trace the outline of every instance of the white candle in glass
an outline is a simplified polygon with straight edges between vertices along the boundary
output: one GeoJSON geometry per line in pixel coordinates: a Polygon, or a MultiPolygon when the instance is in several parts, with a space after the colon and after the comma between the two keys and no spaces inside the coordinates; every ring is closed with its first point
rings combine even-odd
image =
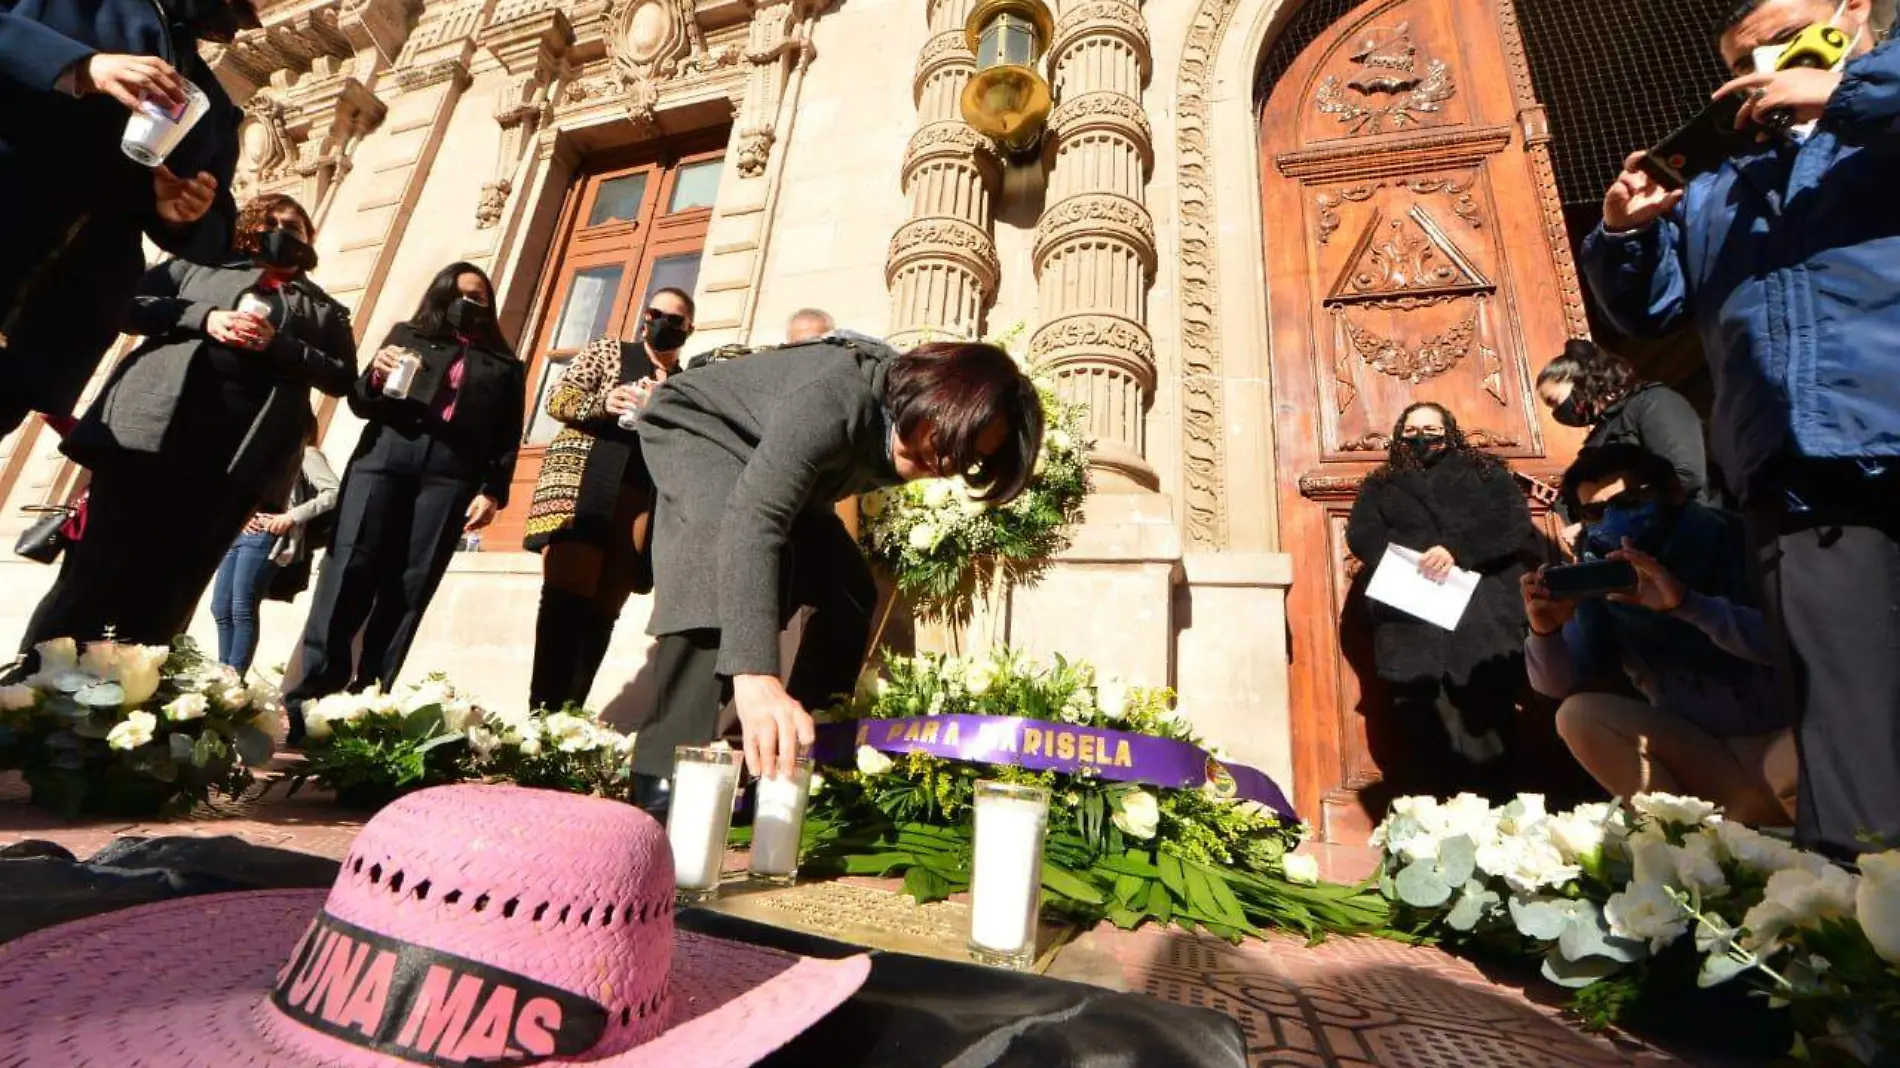
{"type": "Polygon", "coordinates": [[[1024,967],[1033,958],[1040,891],[1040,874],[1047,817],[1048,793],[1038,788],[979,782],[974,803],[975,835],[971,903],[971,947],[974,955],[985,962],[1024,967]]]}
{"type": "Polygon", "coordinates": [[[737,779],[739,755],[736,751],[680,747],[677,754],[666,829],[673,854],[677,887],[684,892],[709,893],[717,889],[723,865],[737,779]]]}
{"type": "Polygon", "coordinates": [[[751,874],[771,881],[791,882],[796,874],[811,772],[810,760],[801,759],[791,778],[772,777],[759,780],[757,784],[750,863],[751,874]]]}

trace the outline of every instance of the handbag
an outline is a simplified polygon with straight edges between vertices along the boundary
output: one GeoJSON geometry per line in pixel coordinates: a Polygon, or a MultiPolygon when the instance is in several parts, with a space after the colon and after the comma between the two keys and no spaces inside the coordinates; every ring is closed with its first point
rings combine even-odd
{"type": "Polygon", "coordinates": [[[25,507],[24,512],[41,514],[22,532],[14,548],[18,555],[42,564],[53,564],[72,540],[65,529],[76,509],[65,505],[37,505],[25,507]]]}

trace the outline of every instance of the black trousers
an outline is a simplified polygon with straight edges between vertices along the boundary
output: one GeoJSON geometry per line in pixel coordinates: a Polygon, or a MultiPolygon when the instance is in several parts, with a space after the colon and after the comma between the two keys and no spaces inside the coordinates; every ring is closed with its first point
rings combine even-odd
{"type": "MultiPolygon", "coordinates": [[[[789,694],[809,709],[822,708],[854,690],[870,634],[877,598],[876,584],[853,538],[830,510],[802,515],[792,529],[787,573],[781,577],[781,624],[787,623],[799,607],[810,608],[787,687],[789,694]]],[[[671,774],[674,751],[680,745],[706,745],[716,737],[720,710],[731,697],[731,681],[718,673],[719,631],[697,630],[660,636],[655,656],[656,714],[638,733],[633,768],[639,774],[665,778],[671,774]]]]}
{"type": "Polygon", "coordinates": [[[165,644],[182,635],[223,557],[255,510],[259,499],[209,463],[140,456],[92,475],[85,536],[69,548],[58,579],[37,608],[21,648],[61,636],[92,641],[111,628],[118,641],[140,644],[165,644]]]}
{"type": "Polygon", "coordinates": [[[333,545],[321,568],[302,642],[302,678],[285,697],[292,705],[346,689],[360,689],[379,682],[386,690],[395,682],[426,610],[460,541],[469,504],[479,491],[479,481],[443,446],[426,437],[410,441],[384,430],[378,443],[349,466],[341,492],[333,545]],[[361,665],[353,663],[352,646],[360,628],[363,636],[361,665]]]}
{"type": "Polygon", "coordinates": [[[1798,714],[1799,793],[1796,831],[1799,844],[1845,860],[1875,848],[1860,839],[1862,833],[1880,837],[1889,847],[1900,845],[1900,471],[1879,480],[1791,479],[1801,509],[1778,493],[1749,507],[1748,518],[1769,622],[1777,644],[1777,667],[1786,699],[1798,714]]]}

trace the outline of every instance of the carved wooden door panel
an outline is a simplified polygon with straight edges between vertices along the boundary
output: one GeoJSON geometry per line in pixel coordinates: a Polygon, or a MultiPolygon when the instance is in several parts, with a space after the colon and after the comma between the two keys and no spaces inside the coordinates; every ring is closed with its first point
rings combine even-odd
{"type": "Polygon", "coordinates": [[[1366,714],[1380,706],[1359,593],[1368,561],[1352,560],[1344,542],[1345,519],[1363,476],[1381,461],[1397,413],[1415,400],[1436,400],[1453,410],[1473,442],[1509,458],[1517,469],[1546,477],[1570,456],[1575,434],[1547,424],[1531,390],[1532,372],[1585,327],[1536,106],[1508,0],[1375,0],[1350,11],[1303,51],[1272,90],[1262,114],[1265,228],[1283,547],[1297,558],[1290,604],[1296,785],[1305,813],[1331,840],[1354,840],[1370,826],[1363,793],[1382,778],[1367,741],[1366,714]]]}

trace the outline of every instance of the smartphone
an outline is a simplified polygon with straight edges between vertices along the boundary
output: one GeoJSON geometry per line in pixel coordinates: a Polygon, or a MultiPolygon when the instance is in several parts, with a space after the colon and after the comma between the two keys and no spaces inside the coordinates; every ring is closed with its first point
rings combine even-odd
{"type": "Polygon", "coordinates": [[[1564,600],[1576,600],[1598,598],[1614,593],[1634,591],[1638,585],[1638,575],[1632,564],[1622,560],[1600,560],[1575,564],[1549,567],[1543,573],[1543,585],[1553,598],[1564,600]]]}
{"type": "Polygon", "coordinates": [[[1718,168],[1722,162],[1747,145],[1754,131],[1736,130],[1735,124],[1745,99],[1741,94],[1730,94],[1713,101],[1692,118],[1644,153],[1637,165],[1667,189],[1680,189],[1695,177],[1718,168]]]}

